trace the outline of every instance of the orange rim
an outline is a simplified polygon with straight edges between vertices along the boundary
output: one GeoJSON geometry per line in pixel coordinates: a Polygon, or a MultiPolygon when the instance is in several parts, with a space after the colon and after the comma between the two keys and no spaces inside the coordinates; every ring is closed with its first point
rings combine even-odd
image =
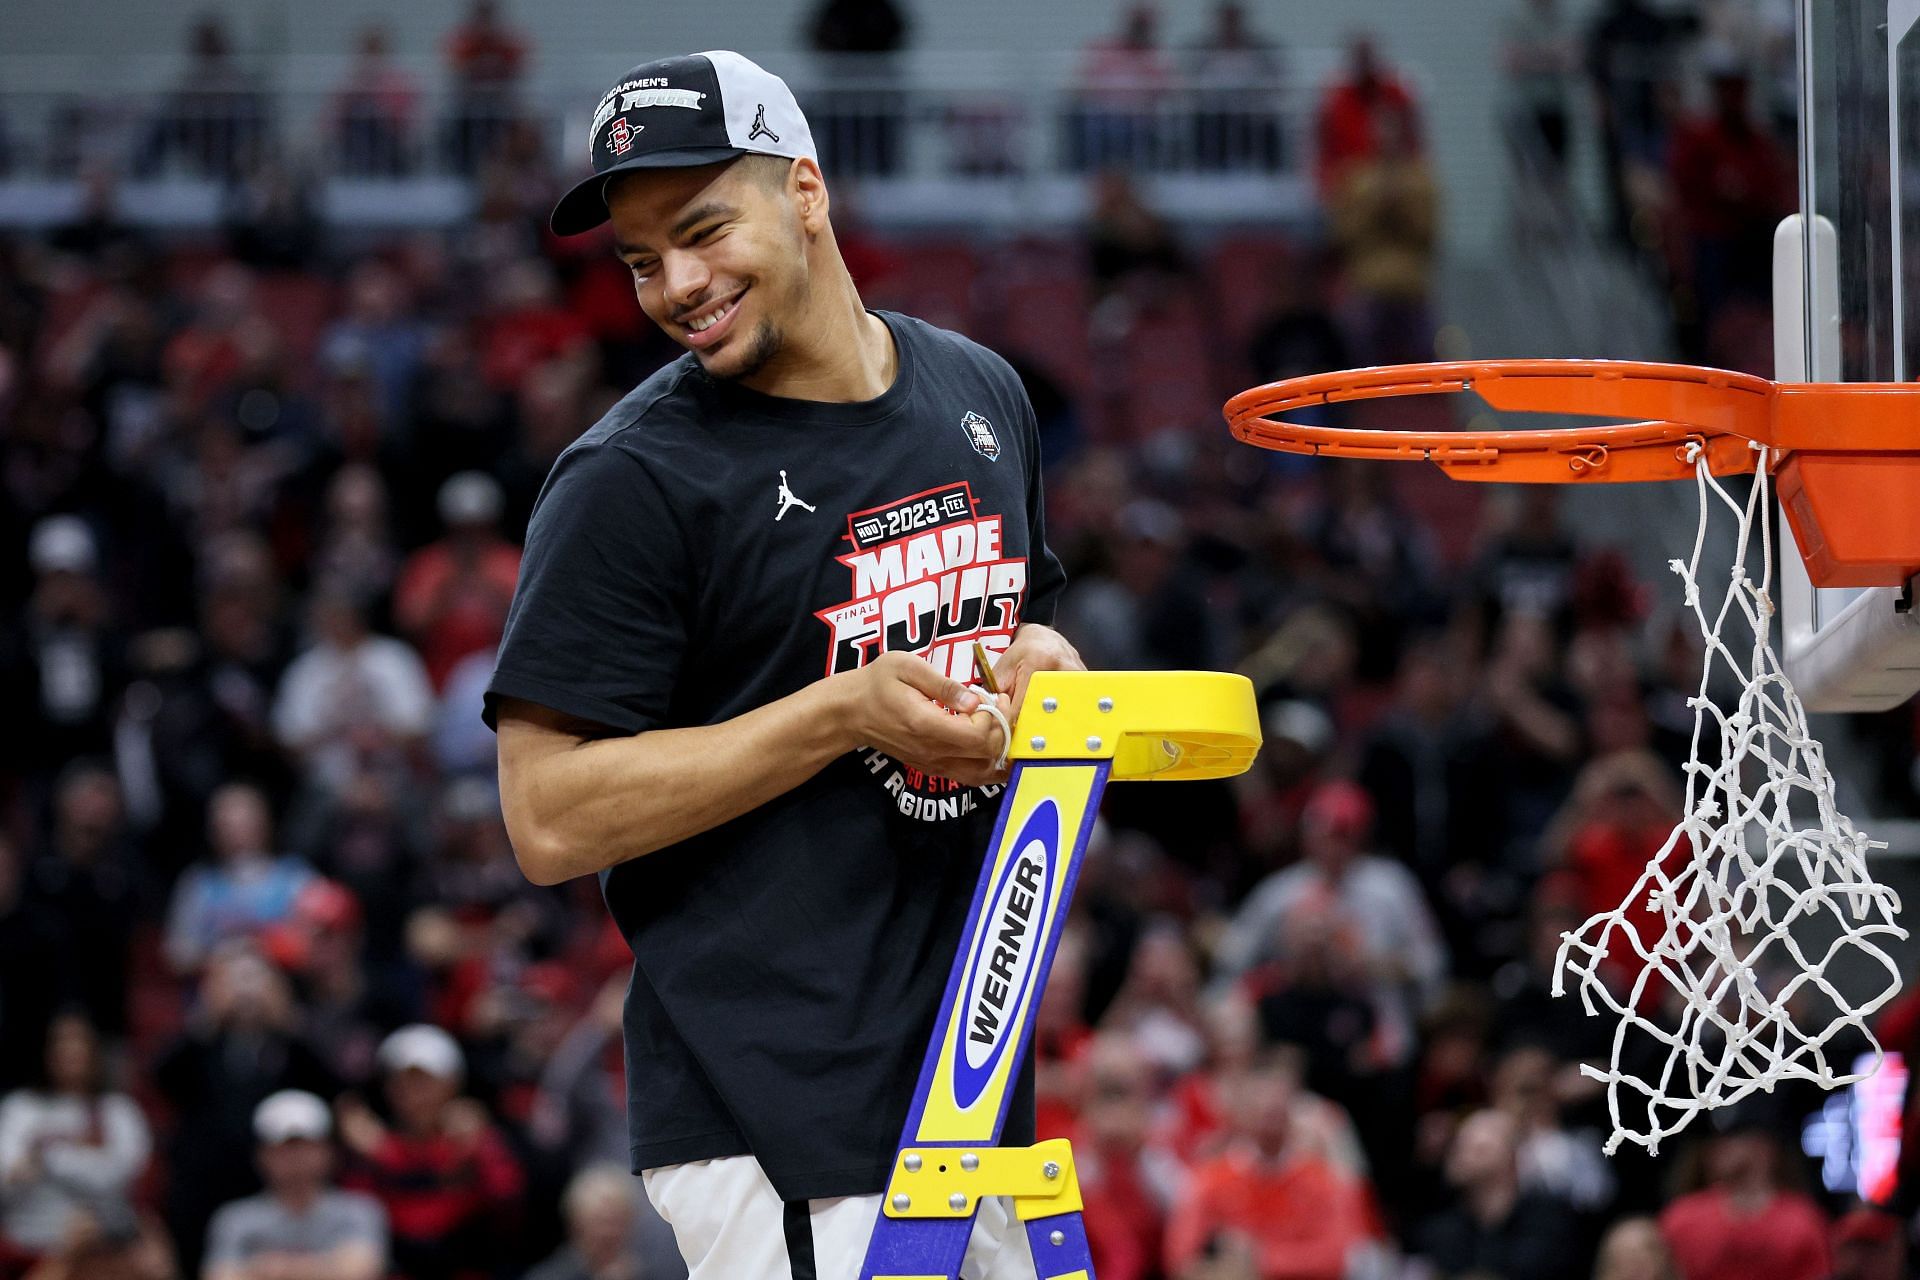
{"type": "Polygon", "coordinates": [[[1716,475],[1751,471],[1758,458],[1748,442],[1770,443],[1778,386],[1769,380],[1745,374],[1682,365],[1600,360],[1497,360],[1385,366],[1298,377],[1249,390],[1226,403],[1225,412],[1232,434],[1245,442],[1285,452],[1366,459],[1431,461],[1456,478],[1511,482],[1593,482],[1683,479],[1693,475],[1693,447],[1704,448],[1716,475]],[[1472,390],[1497,410],[1630,418],[1634,421],[1568,428],[1430,432],[1344,428],[1289,421],[1277,416],[1306,407],[1397,396],[1457,393],[1472,390]]]}
{"type": "Polygon", "coordinates": [[[1766,450],[1782,507],[1816,586],[1899,586],[1920,575],[1920,384],[1780,384],[1756,376],[1684,365],[1594,360],[1502,360],[1387,366],[1300,377],[1249,390],[1226,403],[1225,415],[1235,437],[1258,446],[1292,453],[1366,459],[1431,461],[1455,479],[1533,483],[1621,482],[1693,478],[1700,453],[1717,476],[1753,471],[1766,450]],[[1280,415],[1314,406],[1397,396],[1457,393],[1472,390],[1495,409],[1630,419],[1571,428],[1444,432],[1354,429],[1289,421],[1280,415]]]}

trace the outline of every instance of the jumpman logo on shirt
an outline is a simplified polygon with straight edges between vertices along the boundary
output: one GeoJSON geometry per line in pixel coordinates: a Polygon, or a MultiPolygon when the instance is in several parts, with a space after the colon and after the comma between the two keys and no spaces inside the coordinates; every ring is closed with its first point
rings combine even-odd
{"type": "Polygon", "coordinates": [[[778,497],[780,508],[775,518],[777,522],[783,518],[789,508],[796,506],[800,507],[811,513],[816,509],[813,505],[800,500],[791,490],[788,484],[786,470],[780,470],[780,483],[778,497]]]}

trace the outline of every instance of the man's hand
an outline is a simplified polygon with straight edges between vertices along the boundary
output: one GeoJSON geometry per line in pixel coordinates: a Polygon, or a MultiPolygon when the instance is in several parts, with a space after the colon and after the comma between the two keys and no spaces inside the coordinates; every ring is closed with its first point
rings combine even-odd
{"type": "Polygon", "coordinates": [[[442,1114],[443,1133],[452,1138],[470,1144],[478,1139],[490,1126],[489,1116],[483,1105],[473,1098],[460,1097],[448,1101],[442,1114]]]}
{"type": "Polygon", "coordinates": [[[335,1103],[336,1128],[344,1145],[350,1150],[362,1156],[371,1156],[386,1139],[386,1128],[364,1101],[353,1095],[345,1095],[335,1103]]]}
{"type": "Polygon", "coordinates": [[[1031,674],[1040,671],[1083,671],[1087,669],[1074,647],[1058,632],[1041,624],[1027,623],[1018,629],[1011,644],[994,664],[995,680],[1011,699],[1010,720],[1018,715],[1031,674]]]}
{"type": "MultiPolygon", "coordinates": [[[[998,723],[979,706],[990,696],[939,673],[922,658],[890,651],[845,677],[849,693],[848,724],[856,741],[886,753],[900,762],[971,786],[1003,781],[1007,771],[995,767],[1006,745],[998,723]],[[943,707],[962,714],[951,715],[943,707]]],[[[995,699],[1011,721],[1010,705],[1004,695],[995,699]]]]}

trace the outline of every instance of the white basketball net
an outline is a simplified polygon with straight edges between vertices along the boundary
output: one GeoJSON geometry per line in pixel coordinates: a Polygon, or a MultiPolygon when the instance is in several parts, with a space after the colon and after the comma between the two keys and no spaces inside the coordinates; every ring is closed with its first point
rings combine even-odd
{"type": "Polygon", "coordinates": [[[1865,1039],[1879,1063],[1880,1048],[1865,1020],[1899,991],[1898,966],[1874,939],[1901,938],[1896,894],[1870,877],[1865,853],[1883,844],[1869,840],[1836,808],[1834,784],[1801,703],[1770,644],[1772,546],[1766,454],[1744,505],[1713,477],[1697,444],[1687,456],[1696,466],[1701,516],[1690,562],[1672,561],[1707,644],[1684,789],[1685,814],[1621,906],[1562,936],[1552,992],[1571,974],[1589,1015],[1604,1006],[1620,1018],[1606,1070],[1583,1064],[1582,1073],[1606,1083],[1612,1128],[1606,1152],[1629,1140],[1652,1151],[1703,1111],[1729,1105],[1785,1079],[1810,1080],[1830,1089],[1865,1077],[1834,1069],[1828,1050],[1851,1056],[1865,1039]],[[1708,618],[1698,579],[1711,509],[1716,502],[1734,513],[1738,526],[1731,581],[1716,614],[1708,618]],[[1864,968],[1877,989],[1857,1004],[1830,982],[1827,970],[1848,953],[1849,982],[1864,968]],[[1717,672],[1738,678],[1743,690],[1730,712],[1715,705],[1706,692],[1717,672]],[[1756,583],[1745,567],[1757,526],[1763,567],[1756,583]],[[1731,621],[1743,655],[1721,637],[1731,621]]]}

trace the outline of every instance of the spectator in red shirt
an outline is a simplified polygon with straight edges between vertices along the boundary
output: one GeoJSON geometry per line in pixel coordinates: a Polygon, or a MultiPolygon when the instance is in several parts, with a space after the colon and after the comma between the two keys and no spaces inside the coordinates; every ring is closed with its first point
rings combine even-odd
{"type": "Polygon", "coordinates": [[[175,411],[180,419],[195,419],[213,405],[218,394],[240,370],[249,332],[271,327],[257,304],[253,274],[236,261],[222,261],[208,271],[199,285],[191,321],[179,327],[164,348],[164,370],[175,411]]]}
{"type": "Polygon", "coordinates": [[[1224,1153],[1197,1166],[1169,1221],[1166,1236],[1167,1270],[1175,1276],[1222,1252],[1242,1252],[1254,1258],[1260,1280],[1342,1280],[1354,1260],[1378,1247],[1368,1188],[1301,1145],[1292,1128],[1299,1083],[1293,1054],[1269,1053],[1235,1083],[1231,1105],[1236,1134],[1224,1153]]]}
{"type": "Polygon", "coordinates": [[[465,1072],[464,1054],[448,1032],[427,1024],[412,1024],[391,1034],[378,1054],[395,1127],[388,1129],[364,1103],[348,1098],[340,1102],[340,1134],[357,1159],[341,1185],[372,1194],[382,1202],[390,1219],[395,1273],[410,1280],[487,1280],[497,1272],[505,1244],[512,1239],[526,1180],[522,1167],[477,1100],[459,1095],[465,1072]]]}
{"type": "Polygon", "coordinates": [[[1862,1204],[1847,1212],[1835,1225],[1832,1238],[1833,1260],[1832,1280],[1896,1280],[1910,1274],[1906,1266],[1907,1252],[1901,1216],[1875,1206],[1862,1204]]]}
{"type": "Polygon", "coordinates": [[[484,323],[481,339],[482,374],[490,388],[509,395],[528,381],[543,364],[558,358],[584,355],[592,342],[585,323],[566,309],[552,269],[542,261],[526,259],[506,267],[494,282],[495,309],[492,318],[484,323]]]}
{"type": "Polygon", "coordinates": [[[1776,140],[1755,122],[1749,106],[1749,82],[1743,69],[1721,64],[1712,76],[1712,111],[1681,123],[1670,148],[1669,168],[1686,234],[1717,240],[1758,236],[1761,224],[1770,230],[1775,219],[1794,202],[1792,161],[1776,140]]]}
{"type": "Polygon", "coordinates": [[[443,690],[448,676],[461,659],[498,644],[516,583],[521,552],[496,532],[504,501],[499,483],[483,472],[462,472],[448,479],[439,490],[438,507],[446,536],[414,553],[404,565],[395,594],[395,615],[398,626],[419,649],[436,692],[443,690]]]}
{"type": "MultiPolygon", "coordinates": [[[[1659,858],[1681,813],[1681,790],[1668,765],[1645,749],[1617,752],[1594,760],[1580,772],[1571,797],[1543,836],[1543,846],[1550,857],[1562,862],[1577,887],[1582,917],[1621,909],[1645,946],[1651,947],[1660,937],[1664,921],[1647,906],[1645,893],[1636,888],[1649,866],[1659,858]]],[[[1630,948],[1615,948],[1607,958],[1607,968],[1625,983],[1638,974],[1639,962],[1630,948]]],[[[1679,847],[1668,851],[1668,857],[1685,856],[1679,847]]]]}
{"type": "Polygon", "coordinates": [[[497,0],[474,0],[466,21],[450,33],[445,44],[446,59],[455,83],[451,146],[452,158],[461,171],[470,173],[488,158],[514,120],[513,91],[527,59],[526,38],[500,21],[497,0]]]}
{"type": "Polygon", "coordinates": [[[1391,70],[1383,66],[1370,36],[1357,36],[1350,48],[1348,69],[1345,77],[1331,86],[1320,104],[1316,122],[1317,151],[1316,182],[1323,200],[1337,193],[1354,163],[1373,159],[1379,154],[1382,125],[1393,123],[1410,147],[1418,149],[1420,133],[1417,108],[1410,92],[1391,70]]]}
{"type": "Polygon", "coordinates": [[[1817,1280],[1830,1274],[1826,1216],[1810,1197],[1784,1186],[1781,1149],[1772,1134],[1749,1119],[1737,1118],[1737,1127],[1711,1138],[1703,1162],[1707,1186],[1676,1199],[1661,1215],[1660,1226],[1684,1280],[1817,1280]]]}
{"type": "Polygon", "coordinates": [[[1190,1162],[1216,1153],[1228,1138],[1225,1096],[1230,1091],[1230,1081],[1250,1066],[1261,1048],[1261,1027],[1257,1009],[1244,993],[1234,990],[1212,998],[1205,1011],[1207,1058],[1202,1066],[1183,1075],[1171,1087],[1168,1110],[1162,1115],[1158,1140],[1183,1160],[1190,1162]]]}
{"type": "Polygon", "coordinates": [[[1795,204],[1794,163],[1776,139],[1754,121],[1749,105],[1748,81],[1742,68],[1722,65],[1713,76],[1713,110],[1708,114],[1683,122],[1676,130],[1667,159],[1680,240],[1675,268],[1685,287],[1679,295],[1682,336],[1700,358],[1716,350],[1716,323],[1727,319],[1729,304],[1745,304],[1748,311],[1769,305],[1771,245],[1775,225],[1795,204]]]}
{"type": "Polygon", "coordinates": [[[449,33],[445,47],[449,68],[465,89],[499,89],[510,85],[518,78],[526,56],[526,43],[522,35],[501,22],[497,0],[474,0],[466,21],[449,33]]]}

